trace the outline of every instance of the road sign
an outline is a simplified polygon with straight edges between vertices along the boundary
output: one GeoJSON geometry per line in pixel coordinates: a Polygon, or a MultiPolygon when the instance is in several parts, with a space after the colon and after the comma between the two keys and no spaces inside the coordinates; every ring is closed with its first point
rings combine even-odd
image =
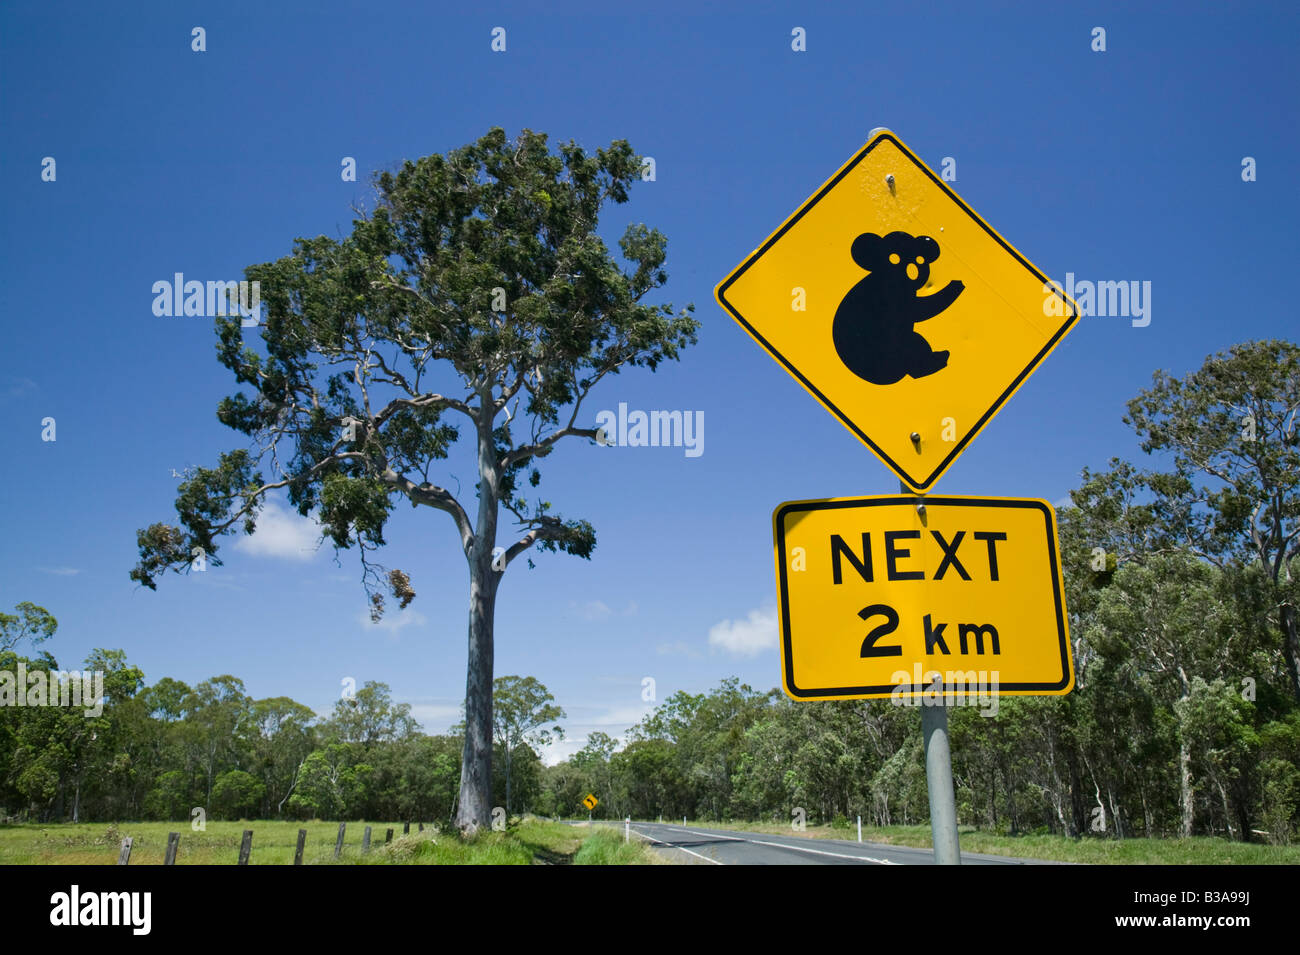
{"type": "Polygon", "coordinates": [[[598,803],[598,799],[592,794],[588,794],[583,801],[583,805],[590,810],[593,810],[598,803]]]}
{"type": "Polygon", "coordinates": [[[782,678],[785,692],[795,700],[886,698],[976,703],[1003,695],[1066,695],[1073,687],[1073,671],[1053,509],[1047,502],[1034,499],[928,496],[920,509],[914,496],[883,496],[784,503],[774,513],[774,544],[781,629],[782,678]],[[934,674],[943,682],[944,697],[935,695],[934,674]]]}
{"type": "Polygon", "coordinates": [[[716,299],[757,341],[910,487],[922,493],[930,488],[1078,320],[1076,304],[996,232],[890,132],[876,134],[716,288],[716,299]]]}

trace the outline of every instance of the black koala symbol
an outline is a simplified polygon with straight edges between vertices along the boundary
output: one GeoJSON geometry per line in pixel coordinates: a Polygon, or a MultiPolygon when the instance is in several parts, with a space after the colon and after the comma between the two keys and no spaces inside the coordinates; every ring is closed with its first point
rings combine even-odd
{"type": "Polygon", "coordinates": [[[928,282],[931,263],[941,255],[939,245],[933,238],[896,231],[882,237],[873,233],[860,234],[852,243],[851,254],[855,262],[870,273],[849,291],[835,313],[832,332],[835,349],[846,367],[864,380],[881,385],[894,384],[909,375],[918,379],[932,374],[947,366],[949,351],[936,352],[913,326],[934,317],[949,307],[965,288],[961,281],[951,281],[941,290],[925,297],[917,294],[928,282]]]}

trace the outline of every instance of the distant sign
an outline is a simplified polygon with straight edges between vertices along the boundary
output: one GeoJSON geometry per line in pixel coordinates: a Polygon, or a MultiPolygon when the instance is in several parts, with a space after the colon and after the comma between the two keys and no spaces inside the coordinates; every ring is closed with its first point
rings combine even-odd
{"type": "Polygon", "coordinates": [[[993,229],[890,132],[877,134],[716,288],[717,301],[766,350],[912,489],[927,491],[1077,322],[1077,305],[993,229]]]}
{"type": "Polygon", "coordinates": [[[926,496],[922,514],[914,497],[888,496],[792,502],[778,506],[773,518],[781,634],[782,675],[785,692],[796,700],[920,697],[933,692],[936,673],[948,692],[954,683],[977,684],[999,695],[1064,695],[1073,688],[1073,670],[1053,509],[1041,499],[926,496]]]}
{"type": "Polygon", "coordinates": [[[583,805],[588,809],[593,811],[598,803],[598,799],[592,794],[588,794],[583,801],[583,805]]]}

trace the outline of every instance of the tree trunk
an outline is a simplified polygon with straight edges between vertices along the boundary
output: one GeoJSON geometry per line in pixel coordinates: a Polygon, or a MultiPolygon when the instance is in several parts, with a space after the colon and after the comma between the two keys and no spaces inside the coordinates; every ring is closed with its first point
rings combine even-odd
{"type": "MultiPolygon", "coordinates": [[[[1190,838],[1192,833],[1194,809],[1191,783],[1190,750],[1187,738],[1187,730],[1184,724],[1185,717],[1180,715],[1178,719],[1180,807],[1181,811],[1180,832],[1181,838],[1190,838]]],[[[1181,688],[1180,703],[1186,702],[1190,694],[1190,685],[1184,669],[1180,664],[1177,669],[1181,688]]]]}
{"type": "Polygon", "coordinates": [[[456,825],[467,836],[490,822],[491,806],[493,701],[492,692],[494,658],[493,627],[496,583],[485,561],[486,581],[474,580],[471,585],[471,605],[469,619],[469,653],[466,690],[466,725],[462,756],[462,769],[456,825]]]}
{"type": "Polygon", "coordinates": [[[1112,789],[1108,784],[1107,797],[1111,812],[1111,817],[1114,828],[1114,838],[1119,839],[1126,838],[1129,834],[1127,831],[1129,827],[1126,823],[1119,804],[1112,789]]]}
{"type": "Polygon", "coordinates": [[[1279,608],[1287,675],[1292,684],[1292,691],[1297,700],[1300,700],[1300,631],[1297,620],[1296,608],[1290,602],[1284,601],[1279,608]]]}
{"type": "Polygon", "coordinates": [[[509,740],[505,740],[506,769],[506,804],[505,806],[507,818],[509,818],[511,802],[511,785],[512,755],[509,740]]]}
{"type": "Polygon", "coordinates": [[[1181,838],[1191,838],[1193,823],[1193,808],[1191,784],[1190,753],[1185,734],[1180,733],[1179,750],[1179,775],[1181,815],[1180,834],[1181,838]]]}
{"type": "Polygon", "coordinates": [[[471,581],[466,694],[466,723],[456,827],[465,835],[472,835],[479,827],[490,824],[491,813],[494,644],[494,615],[496,594],[501,572],[493,567],[493,551],[496,540],[500,478],[497,465],[497,450],[492,428],[494,413],[490,387],[480,391],[480,410],[477,424],[478,494],[479,505],[474,536],[467,549],[471,581]]]}
{"type": "Polygon", "coordinates": [[[1075,751],[1072,747],[1068,750],[1069,788],[1072,828],[1071,836],[1076,836],[1088,832],[1091,818],[1085,798],[1085,787],[1075,751]]]}
{"type": "Polygon", "coordinates": [[[1224,814],[1225,826],[1227,830],[1229,839],[1233,839],[1232,815],[1230,809],[1228,795],[1220,779],[1216,778],[1215,783],[1221,797],[1221,801],[1224,814]]]}

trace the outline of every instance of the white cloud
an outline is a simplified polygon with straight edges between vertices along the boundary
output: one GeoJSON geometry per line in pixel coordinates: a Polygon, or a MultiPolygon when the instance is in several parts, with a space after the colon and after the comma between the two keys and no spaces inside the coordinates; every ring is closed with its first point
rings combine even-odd
{"type": "Polygon", "coordinates": [[[754,656],[767,650],[774,650],[777,646],[777,615],[775,607],[768,606],[750,611],[744,620],[724,620],[710,628],[708,642],[711,648],[718,649],[736,656],[754,656]]]}
{"type": "Polygon", "coordinates": [[[416,610],[409,608],[399,610],[387,609],[383,616],[378,623],[372,622],[368,611],[364,610],[358,614],[357,621],[365,630],[372,631],[382,630],[390,634],[394,634],[410,626],[421,626],[427,622],[427,618],[416,610]]]}
{"type": "Polygon", "coordinates": [[[661,643],[656,648],[656,654],[663,656],[668,656],[679,655],[687,657],[689,659],[701,659],[704,655],[684,641],[679,640],[671,643],[661,643]]]}
{"type": "Polygon", "coordinates": [[[311,519],[303,518],[276,499],[268,499],[263,509],[256,518],[256,529],[253,535],[239,537],[234,544],[235,549],[254,556],[279,558],[309,562],[315,554],[321,534],[319,526],[311,519]]]}
{"type": "Polygon", "coordinates": [[[434,735],[446,733],[451,726],[460,721],[463,717],[461,705],[453,703],[413,703],[411,707],[411,715],[423,725],[425,732],[434,735]]]}
{"type": "Polygon", "coordinates": [[[579,616],[588,621],[598,621],[607,619],[614,613],[606,604],[598,600],[587,602],[580,606],[571,602],[570,607],[576,611],[579,616]]]}
{"type": "Polygon", "coordinates": [[[618,741],[617,748],[621,748],[627,741],[627,730],[652,712],[657,704],[639,701],[640,688],[638,683],[636,705],[617,705],[581,704],[564,706],[570,717],[560,721],[565,733],[565,739],[553,741],[550,746],[541,748],[539,755],[545,765],[554,765],[569,758],[586,746],[588,734],[600,730],[618,741]]]}
{"type": "Polygon", "coordinates": [[[3,383],[5,397],[16,398],[22,397],[38,389],[37,383],[28,378],[17,376],[4,376],[3,383]]]}
{"type": "Polygon", "coordinates": [[[60,567],[52,568],[42,567],[38,569],[42,572],[59,576],[75,576],[82,572],[80,569],[68,567],[60,567]]]}
{"type": "MultiPolygon", "coordinates": [[[[615,615],[615,611],[601,600],[591,600],[580,605],[575,602],[569,602],[569,609],[578,616],[587,621],[596,622],[607,620],[615,615]]],[[[638,611],[638,605],[632,600],[622,611],[617,612],[623,616],[634,616],[638,611]]]]}

